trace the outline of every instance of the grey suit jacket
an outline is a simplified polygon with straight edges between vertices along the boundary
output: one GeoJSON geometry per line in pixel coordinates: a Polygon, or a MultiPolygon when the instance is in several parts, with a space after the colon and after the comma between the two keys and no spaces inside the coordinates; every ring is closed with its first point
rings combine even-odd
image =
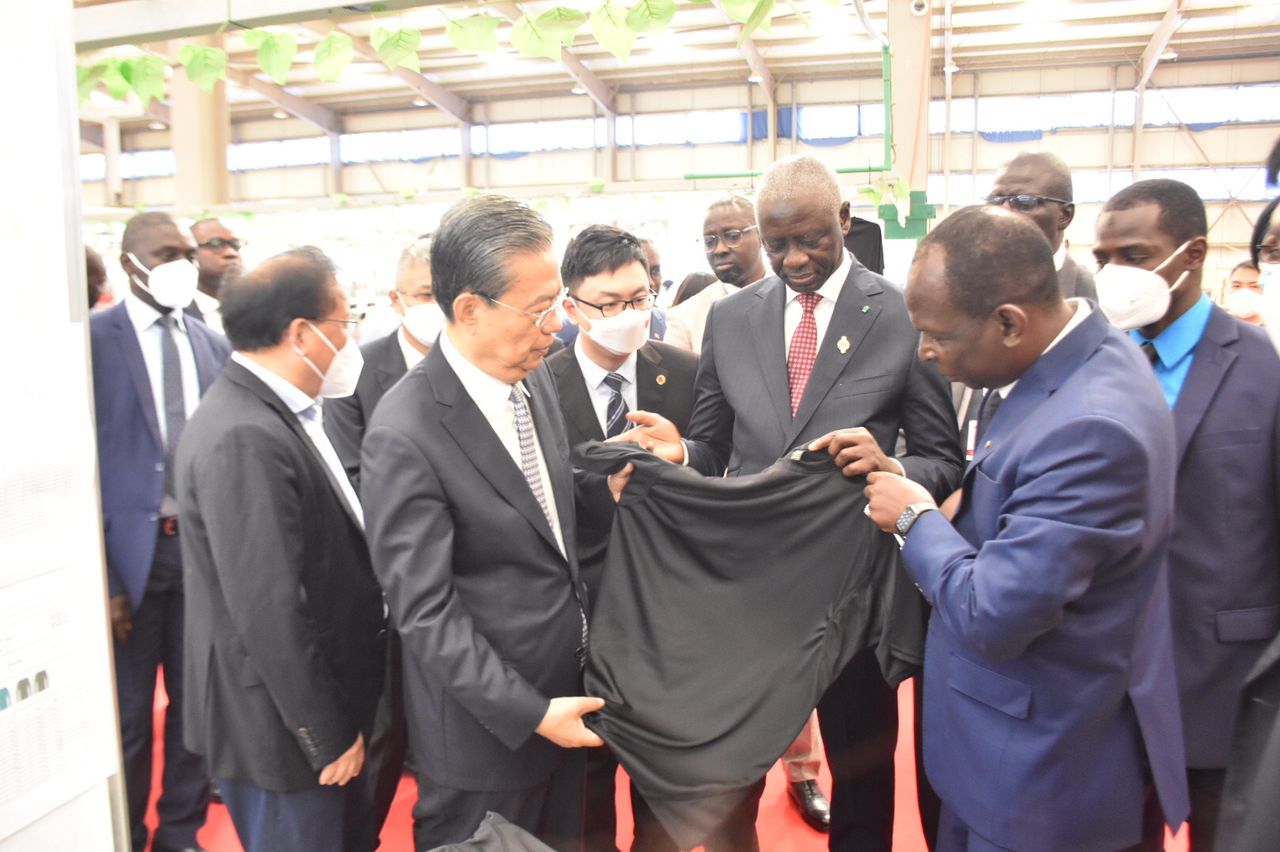
{"type": "Polygon", "coordinates": [[[1068,253],[1062,267],[1057,273],[1060,290],[1064,298],[1085,298],[1096,302],[1097,295],[1092,273],[1087,269],[1077,264],[1068,253]]]}
{"type": "Polygon", "coordinates": [[[354,393],[348,397],[326,400],[324,404],[324,427],[354,487],[359,491],[360,483],[360,452],[366,425],[380,399],[407,371],[397,329],[390,335],[373,340],[360,348],[365,362],[354,393]]]}
{"type": "MultiPolygon", "coordinates": [[[[529,403],[568,553],[562,555],[548,522],[523,475],[437,346],[382,398],[371,419],[363,445],[361,491],[373,564],[403,643],[405,703],[412,749],[421,766],[439,784],[473,791],[522,789],[546,780],[559,765],[565,752],[534,732],[552,697],[581,694],[579,601],[585,599],[575,555],[575,480],[551,371],[541,366],[524,381],[532,396],[529,403]]],[[[610,500],[605,483],[597,481],[594,493],[578,495],[599,504],[610,500]]]]}
{"type": "Polygon", "coordinates": [[[963,464],[949,384],[933,365],[917,360],[917,334],[910,324],[901,292],[886,279],[867,270],[855,260],[837,302],[795,419],[791,417],[784,339],[783,312],[786,286],[773,275],[713,304],[708,318],[697,380],[696,401],[687,440],[690,465],[711,476],[727,469],[730,475],[758,473],[788,451],[838,428],[866,427],[887,453],[895,448],[900,428],[906,432],[906,454],[900,458],[908,477],[926,487],[939,501],[949,495],[961,478],[963,464]]]}

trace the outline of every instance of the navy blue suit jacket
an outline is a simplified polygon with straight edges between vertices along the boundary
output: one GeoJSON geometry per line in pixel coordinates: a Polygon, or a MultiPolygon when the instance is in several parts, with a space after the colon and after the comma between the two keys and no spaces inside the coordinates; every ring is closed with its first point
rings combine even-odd
{"type": "Polygon", "coordinates": [[[1170,573],[1174,620],[1179,626],[1175,644],[1189,767],[1218,769],[1227,765],[1233,724],[1245,678],[1280,627],[1280,381],[1280,360],[1263,330],[1235,319],[1214,305],[1173,412],[1177,435],[1178,464],[1176,523],[1170,547],[1170,573]]]}
{"type": "MultiPolygon", "coordinates": [[[[123,303],[92,315],[90,333],[97,438],[109,596],[128,595],[131,609],[137,609],[145,592],[156,544],[160,506],[164,488],[164,451],[152,389],[139,340],[123,303]]],[[[230,356],[228,341],[197,319],[187,315],[185,322],[203,395],[230,356]]]]}
{"type": "Polygon", "coordinates": [[[904,564],[933,606],[926,648],[924,753],[927,775],[941,797],[969,827],[989,842],[1012,849],[1115,850],[1139,841],[1148,763],[1169,824],[1180,825],[1188,810],[1182,735],[1174,672],[1165,554],[1172,524],[1176,461],[1173,420],[1149,365],[1134,344],[1108,325],[1096,306],[1092,314],[1028,370],[998,410],[962,481],[964,496],[953,525],[938,512],[925,513],[906,538],[904,564]]]}

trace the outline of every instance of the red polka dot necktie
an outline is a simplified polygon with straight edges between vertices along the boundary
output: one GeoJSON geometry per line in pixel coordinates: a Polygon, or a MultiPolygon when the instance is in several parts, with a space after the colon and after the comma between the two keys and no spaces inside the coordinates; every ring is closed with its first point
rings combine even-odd
{"type": "Polygon", "coordinates": [[[798,409],[815,362],[818,339],[816,319],[814,311],[817,303],[822,297],[816,293],[800,293],[797,297],[802,309],[802,316],[792,336],[787,361],[790,392],[791,413],[794,418],[798,409]]]}

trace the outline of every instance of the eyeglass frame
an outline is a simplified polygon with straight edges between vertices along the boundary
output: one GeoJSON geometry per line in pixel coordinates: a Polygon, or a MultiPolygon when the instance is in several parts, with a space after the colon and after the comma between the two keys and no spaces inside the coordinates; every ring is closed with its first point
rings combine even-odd
{"type": "Polygon", "coordinates": [[[1259,262],[1272,263],[1280,263],[1280,245],[1271,245],[1257,244],[1253,247],[1258,255],[1259,262]]]}
{"type": "Polygon", "coordinates": [[[337,318],[302,318],[308,322],[331,322],[340,323],[346,326],[348,331],[354,330],[359,324],[360,318],[341,319],[337,318]]]}
{"type": "Polygon", "coordinates": [[[759,230],[759,225],[754,225],[744,228],[731,228],[725,229],[719,234],[712,233],[703,235],[701,241],[706,251],[713,251],[718,243],[723,242],[727,248],[735,248],[740,245],[744,235],[753,230],[759,230]],[[729,235],[734,232],[738,235],[731,239],[729,235]]]}
{"type": "Polygon", "coordinates": [[[549,308],[539,313],[524,310],[504,303],[497,299],[481,293],[475,293],[487,301],[517,313],[523,314],[534,321],[535,327],[541,330],[548,317],[552,315],[568,295],[567,287],[562,289],[549,308]]]}
{"type": "Polygon", "coordinates": [[[600,312],[603,319],[621,315],[626,309],[639,310],[649,310],[656,304],[657,298],[650,290],[643,295],[627,301],[621,300],[603,305],[593,303],[574,295],[567,296],[576,302],[594,308],[600,312]],[[616,304],[623,307],[611,313],[606,311],[607,307],[611,312],[616,304]],[[644,306],[637,306],[637,302],[646,302],[644,306]]]}
{"type": "Polygon", "coordinates": [[[993,206],[1004,207],[1016,199],[1036,199],[1036,204],[1031,207],[1025,207],[1010,205],[1012,209],[1022,212],[1029,212],[1040,209],[1046,201],[1066,205],[1074,204],[1073,201],[1031,193],[1018,193],[1005,195],[990,195],[985,198],[984,202],[993,206]]]}
{"type": "Polygon", "coordinates": [[[238,253],[248,242],[237,238],[231,238],[213,237],[206,241],[197,244],[197,248],[208,249],[215,251],[219,251],[225,247],[229,247],[238,253]]]}

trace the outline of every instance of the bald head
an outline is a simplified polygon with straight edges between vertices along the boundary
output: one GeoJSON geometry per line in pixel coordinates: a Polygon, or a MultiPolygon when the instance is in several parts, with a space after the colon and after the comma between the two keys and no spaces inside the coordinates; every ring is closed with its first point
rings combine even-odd
{"type": "Polygon", "coordinates": [[[137,254],[144,238],[152,232],[158,229],[169,229],[178,230],[176,223],[169,214],[160,212],[144,212],[136,215],[128,220],[122,239],[122,251],[137,254]]]}
{"type": "Polygon", "coordinates": [[[1039,228],[1055,251],[1060,247],[1065,231],[1074,219],[1073,189],[1070,170],[1062,159],[1048,152],[1024,152],[1005,164],[996,175],[990,197],[1005,199],[1002,204],[1012,211],[1029,219],[1039,228]]]}
{"type": "Polygon", "coordinates": [[[842,203],[838,180],[834,171],[830,167],[811,156],[797,156],[779,160],[765,170],[758,195],[758,205],[762,208],[776,201],[810,200],[836,211],[842,203]]]}
{"type": "Polygon", "coordinates": [[[759,193],[757,209],[760,234],[770,266],[789,288],[800,293],[817,291],[839,270],[846,257],[844,238],[850,226],[849,204],[842,200],[836,176],[832,169],[814,158],[803,156],[780,160],[766,170],[759,193]]]}

